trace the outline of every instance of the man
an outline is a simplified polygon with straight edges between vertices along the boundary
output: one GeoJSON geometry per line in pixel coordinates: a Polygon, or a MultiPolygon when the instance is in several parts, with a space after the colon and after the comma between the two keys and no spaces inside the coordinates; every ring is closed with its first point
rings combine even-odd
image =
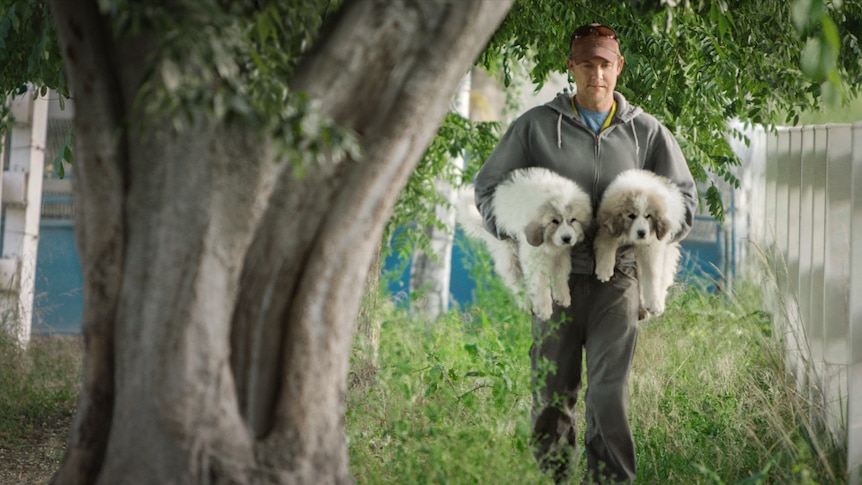
{"type": "MultiPolygon", "coordinates": [[[[573,412],[582,382],[582,362],[585,354],[587,375],[585,449],[589,480],[601,483],[631,482],[635,475],[635,448],[627,416],[629,375],[637,337],[639,297],[633,252],[630,246],[619,249],[614,276],[606,283],[601,283],[594,274],[592,243],[591,237],[572,248],[571,306],[565,309],[555,305],[553,316],[545,322],[533,315],[534,342],[530,352],[534,383],[533,427],[538,463],[559,482],[567,480],[571,453],[576,446],[577,423],[573,412]]],[[[685,195],[687,212],[679,240],[689,232],[697,206],[697,190],[680,148],[667,128],[613,90],[624,65],[616,33],[605,25],[589,24],[576,29],[570,39],[570,52],[565,64],[576,83],[576,95],[563,93],[545,105],[534,108],[513,122],[476,177],[476,199],[487,229],[502,239],[510,236],[498,232],[490,203],[496,187],[514,169],[536,166],[547,167],[575,181],[591,195],[594,212],[606,187],[619,172],[636,167],[651,170],[674,181],[685,195]]]]}

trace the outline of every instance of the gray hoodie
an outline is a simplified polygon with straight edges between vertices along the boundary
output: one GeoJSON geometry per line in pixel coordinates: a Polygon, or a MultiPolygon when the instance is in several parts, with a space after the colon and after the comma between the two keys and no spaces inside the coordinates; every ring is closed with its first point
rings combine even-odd
{"type": "MultiPolygon", "coordinates": [[[[499,237],[507,237],[497,231],[491,201],[495,188],[514,169],[538,166],[550,169],[576,182],[592,197],[594,214],[605,189],[617,174],[627,169],[644,168],[667,177],[678,185],[685,197],[687,208],[683,231],[674,238],[678,241],[690,232],[698,202],[697,190],[684,156],[671,132],[655,118],[627,101],[620,93],[615,92],[616,110],[610,125],[597,134],[587,127],[572,106],[570,93],[562,93],[548,103],[529,110],[513,122],[481,169],[475,180],[476,200],[487,229],[499,237]]],[[[591,274],[594,270],[591,235],[595,233],[593,226],[586,241],[575,246],[572,251],[572,272],[582,274],[591,274]]],[[[630,248],[621,250],[618,256],[618,265],[634,265],[633,253],[630,248]]]]}

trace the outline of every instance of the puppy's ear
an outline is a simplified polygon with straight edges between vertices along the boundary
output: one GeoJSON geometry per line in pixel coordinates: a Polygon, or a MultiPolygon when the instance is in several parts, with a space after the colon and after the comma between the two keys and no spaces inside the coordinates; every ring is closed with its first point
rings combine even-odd
{"type": "Polygon", "coordinates": [[[658,240],[663,240],[667,234],[671,226],[671,222],[666,217],[655,216],[652,218],[653,222],[655,235],[658,240]]]}
{"type": "Polygon", "coordinates": [[[606,226],[609,232],[612,237],[619,237],[625,231],[625,227],[627,218],[621,213],[616,213],[607,221],[606,226]]]}
{"type": "Polygon", "coordinates": [[[528,243],[532,245],[537,247],[542,245],[544,241],[544,235],[545,227],[541,224],[537,222],[532,222],[526,226],[524,230],[528,243]]]}

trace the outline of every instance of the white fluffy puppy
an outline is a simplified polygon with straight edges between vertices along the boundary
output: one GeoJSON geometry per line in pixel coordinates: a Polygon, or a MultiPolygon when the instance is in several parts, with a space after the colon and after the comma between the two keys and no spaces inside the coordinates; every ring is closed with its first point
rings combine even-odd
{"type": "Polygon", "coordinates": [[[597,214],[598,229],[594,242],[596,262],[596,275],[600,281],[608,281],[613,275],[617,250],[620,246],[634,244],[640,290],[641,310],[653,315],[659,315],[664,311],[667,292],[673,282],[680,258],[679,244],[672,240],[681,229],[685,214],[684,198],[678,187],[670,180],[647,170],[633,169],[620,173],[605,190],[597,214]]]}
{"type": "Polygon", "coordinates": [[[551,318],[554,301],[567,308],[571,303],[568,280],[571,267],[570,250],[577,243],[584,240],[585,232],[592,220],[592,209],[589,195],[574,182],[548,169],[534,167],[512,171],[506,179],[496,187],[492,204],[492,209],[500,232],[508,234],[513,238],[501,240],[486,231],[475,203],[473,186],[467,186],[461,191],[458,204],[458,220],[468,234],[483,241],[489,249],[496,269],[507,286],[517,295],[524,293],[534,314],[543,319],[551,318]]]}

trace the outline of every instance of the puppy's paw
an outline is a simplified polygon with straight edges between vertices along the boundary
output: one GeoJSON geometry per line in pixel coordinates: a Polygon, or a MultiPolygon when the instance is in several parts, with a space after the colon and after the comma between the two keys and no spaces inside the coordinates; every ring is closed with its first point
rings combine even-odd
{"type": "Polygon", "coordinates": [[[539,318],[543,320],[549,320],[553,313],[552,307],[539,306],[533,308],[533,314],[539,318]]]}
{"type": "Polygon", "coordinates": [[[543,320],[547,320],[550,319],[553,313],[553,301],[550,294],[550,290],[547,293],[540,296],[532,302],[532,312],[538,317],[543,320]]]}
{"type": "Polygon", "coordinates": [[[609,281],[613,275],[613,270],[614,270],[613,266],[608,267],[603,265],[599,265],[597,264],[595,273],[597,277],[600,281],[605,282],[609,281]]]}
{"type": "Polygon", "coordinates": [[[658,316],[664,312],[664,302],[657,299],[646,299],[643,305],[644,309],[652,316],[658,316]]]}
{"type": "Polygon", "coordinates": [[[555,295],[555,300],[560,306],[565,307],[569,307],[571,304],[571,296],[569,291],[565,291],[558,295],[555,295]]]}

